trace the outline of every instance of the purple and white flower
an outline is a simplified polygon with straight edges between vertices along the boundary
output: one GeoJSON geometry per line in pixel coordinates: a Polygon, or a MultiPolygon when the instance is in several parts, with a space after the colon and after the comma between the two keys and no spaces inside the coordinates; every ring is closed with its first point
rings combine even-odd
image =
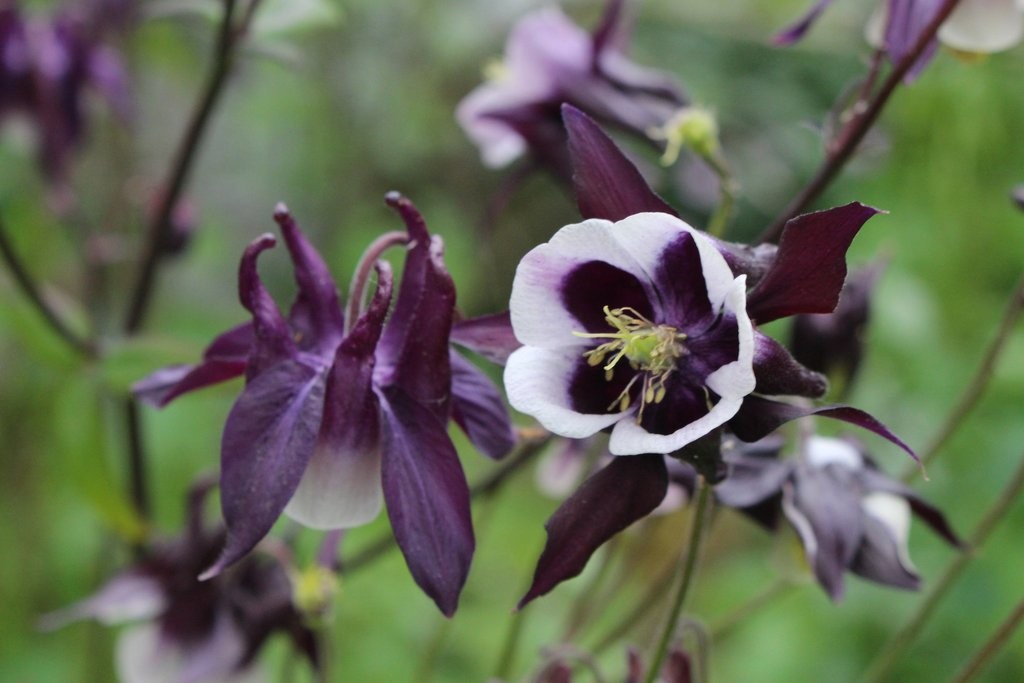
{"type": "Polygon", "coordinates": [[[711,239],[672,215],[643,212],[616,222],[594,219],[561,228],[548,243],[527,253],[517,269],[510,302],[513,330],[524,346],[511,355],[505,369],[505,386],[512,406],[537,418],[547,429],[564,436],[582,439],[611,426],[611,454],[673,453],[731,419],[756,383],[753,366],[754,331],[746,310],[745,275],[735,276],[711,239]]]}
{"type": "Polygon", "coordinates": [[[563,103],[571,103],[599,120],[642,137],[662,125],[688,101],[673,76],[639,66],[624,56],[623,0],[610,0],[601,23],[593,33],[586,32],[555,7],[543,8],[523,18],[510,32],[502,64],[491,70],[491,78],[468,95],[457,107],[456,116],[462,127],[479,148],[485,165],[496,168],[504,166],[529,151],[535,159],[562,175],[567,175],[568,167],[560,108],[563,103]]]}
{"type": "Polygon", "coordinates": [[[781,513],[799,535],[808,562],[818,581],[833,600],[840,600],[844,591],[843,574],[849,571],[877,583],[907,589],[919,588],[920,579],[909,557],[907,546],[911,511],[954,547],[962,545],[941,512],[924,500],[908,487],[884,474],[857,443],[844,439],[810,436],[797,458],[777,460],[778,447],[738,447],[724,456],[731,472],[714,490],[721,503],[744,511],[767,528],[776,528],[781,513]]]}

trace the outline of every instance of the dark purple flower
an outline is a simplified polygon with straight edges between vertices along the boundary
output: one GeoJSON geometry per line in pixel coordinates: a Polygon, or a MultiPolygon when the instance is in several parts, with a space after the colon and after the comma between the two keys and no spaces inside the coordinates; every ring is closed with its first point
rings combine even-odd
{"type": "Polygon", "coordinates": [[[899,588],[916,589],[921,582],[908,556],[907,543],[911,511],[953,546],[961,548],[961,543],[940,511],[919,497],[914,491],[880,471],[869,456],[854,442],[841,439],[812,436],[806,440],[798,457],[782,460],[776,458],[777,448],[752,452],[749,447],[739,447],[724,456],[731,471],[726,479],[716,486],[715,493],[720,503],[743,510],[764,526],[774,529],[781,512],[799,536],[809,563],[818,581],[833,600],[839,600],[844,592],[843,575],[847,570],[874,582],[899,588]]]}
{"type": "Polygon", "coordinates": [[[319,654],[314,635],[294,606],[292,584],[284,567],[276,559],[264,554],[248,556],[235,570],[203,583],[195,576],[217,557],[224,540],[224,531],[204,528],[199,518],[199,504],[194,504],[187,533],[179,539],[159,544],[141,561],[111,578],[98,592],[83,601],[43,618],[43,628],[57,628],[71,621],[89,618],[108,624],[138,622],[125,629],[118,639],[115,656],[118,679],[123,683],[241,683],[262,680],[262,674],[254,664],[255,657],[271,635],[285,632],[313,666],[318,666],[319,654]]]}
{"type": "Polygon", "coordinates": [[[834,312],[826,314],[802,314],[794,317],[790,346],[793,356],[806,367],[828,376],[833,383],[837,382],[844,392],[850,387],[859,369],[864,350],[866,330],[869,319],[872,292],[881,270],[881,266],[870,266],[851,274],[844,285],[839,303],[834,312]]]}
{"type": "Polygon", "coordinates": [[[485,165],[503,167],[529,150],[535,159],[567,178],[569,164],[565,152],[565,133],[558,108],[568,102],[606,123],[646,138],[650,130],[660,127],[688,101],[671,75],[637,66],[621,51],[625,33],[622,0],[610,0],[600,26],[590,35],[553,6],[527,15],[514,27],[506,44],[504,62],[494,70],[493,77],[468,95],[457,108],[457,118],[468,135],[479,146],[485,165]]]}
{"type": "Polygon", "coordinates": [[[827,389],[826,379],[797,362],[784,347],[756,329],[758,324],[801,313],[824,313],[834,310],[846,276],[845,253],[855,235],[876,210],[857,203],[795,218],[787,224],[777,249],[754,249],[717,241],[683,223],[648,187],[636,169],[591,119],[571,107],[564,108],[577,200],[585,221],[561,229],[550,242],[529,252],[517,270],[511,301],[511,325],[524,346],[510,355],[504,376],[511,405],[537,418],[550,432],[581,439],[611,428],[609,451],[618,457],[587,479],[547,522],[548,540],[522,605],[580,572],[593,552],[615,534],[652,511],[664,500],[669,480],[664,455],[681,458],[715,481],[721,474],[720,439],[725,429],[746,441],[757,441],[791,419],[814,414],[850,422],[883,436],[913,455],[908,447],[872,416],[849,406],[816,407],[779,400],[781,396],[821,397],[827,389]]]}
{"type": "Polygon", "coordinates": [[[331,273],[282,205],[275,214],[295,268],[298,296],[286,319],[261,284],[256,269],[257,256],[275,243],[267,234],[250,244],[238,271],[241,303],[253,314],[253,322],[225,332],[209,346],[200,365],[164,369],[135,386],[145,399],[162,405],[185,392],[245,373],[246,385],[227,418],[222,443],[221,499],[229,536],[223,554],[205,575],[211,577],[246,554],[270,529],[282,512],[304,525],[322,530],[361,525],[373,519],[385,501],[392,527],[414,579],[448,616],[454,612],[474,549],[467,483],[446,427],[452,417],[485,453],[498,458],[511,448],[514,436],[499,392],[488,378],[448,347],[456,293],[443,262],[441,237],[430,235],[421,216],[408,200],[392,193],[387,202],[401,214],[410,235],[404,275],[392,307],[392,269],[384,262],[377,263],[377,291],[357,319],[345,321],[331,273]]]}
{"type": "Polygon", "coordinates": [[[131,106],[124,69],[117,54],[97,41],[82,21],[69,15],[59,15],[51,20],[24,18],[15,3],[5,3],[0,8],[0,120],[13,114],[21,114],[31,121],[37,133],[39,163],[48,181],[61,190],[66,184],[71,153],[83,142],[86,125],[84,108],[86,90],[91,89],[103,96],[122,119],[129,118],[131,106]]]}

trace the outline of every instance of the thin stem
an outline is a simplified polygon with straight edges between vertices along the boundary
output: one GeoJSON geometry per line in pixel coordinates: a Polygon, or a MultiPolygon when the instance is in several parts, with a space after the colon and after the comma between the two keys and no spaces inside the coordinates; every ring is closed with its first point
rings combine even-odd
{"type": "Polygon", "coordinates": [[[525,625],[526,610],[516,610],[512,615],[500,653],[493,678],[499,680],[505,680],[511,671],[514,663],[522,633],[525,625]]]}
{"type": "Polygon", "coordinates": [[[715,173],[719,181],[720,202],[709,219],[708,231],[712,236],[722,237],[727,227],[735,206],[735,202],[739,187],[723,157],[719,154],[714,154],[705,158],[706,163],[715,173]]]}
{"type": "Polygon", "coordinates": [[[224,90],[224,85],[232,66],[237,33],[233,27],[235,0],[224,0],[224,11],[221,20],[212,69],[175,154],[160,200],[149,228],[132,293],[124,326],[125,333],[133,334],[141,328],[150,303],[161,258],[172,229],[173,211],[187,183],[208,124],[224,90]]]}
{"type": "Polygon", "coordinates": [[[593,613],[593,609],[602,603],[595,599],[609,575],[618,546],[621,542],[621,536],[615,536],[607,543],[601,558],[599,566],[585,586],[581,590],[566,621],[566,625],[560,641],[567,642],[572,640],[586,622],[587,618],[593,613]]]}
{"type": "MultiPolygon", "coordinates": [[[[921,465],[925,466],[932,461],[958,429],[978,402],[993,376],[996,364],[1007,344],[1024,307],[1024,276],[1016,286],[1004,313],[999,329],[989,345],[970,383],[958,402],[944,421],[941,428],[921,454],[921,465]]],[[[904,475],[904,481],[908,480],[921,470],[917,467],[912,467],[904,475]]]]}
{"type": "Polygon", "coordinates": [[[982,670],[1007,641],[1024,620],[1024,600],[1021,600],[1007,618],[996,630],[951,682],[954,683],[968,683],[982,670]]]}
{"type": "Polygon", "coordinates": [[[55,309],[50,306],[43,296],[40,288],[18,256],[8,236],[2,220],[0,220],[0,252],[15,281],[31,304],[54,332],[76,352],[86,357],[95,356],[96,350],[93,343],[81,337],[72,331],[55,309]]]}
{"type": "Polygon", "coordinates": [[[863,138],[875,122],[893,93],[936,35],[941,25],[957,6],[960,0],[945,0],[939,10],[918,37],[911,49],[894,67],[875,95],[860,112],[855,112],[838,136],[834,147],[830,152],[817,172],[803,189],[796,195],[775,220],[758,238],[758,242],[777,242],[786,223],[810,205],[828,186],[850,158],[863,138]]]}
{"type": "Polygon", "coordinates": [[[952,561],[912,618],[894,637],[889,640],[865,674],[864,681],[874,683],[885,680],[890,669],[907,647],[914,641],[928,621],[941,600],[974,557],[977,550],[984,544],[999,521],[1001,521],[1016,498],[1024,488],[1024,454],[1021,454],[1021,461],[1009,482],[978,524],[968,540],[968,546],[972,552],[962,552],[952,561]]]}
{"type": "Polygon", "coordinates": [[[645,679],[645,683],[653,683],[657,680],[684,608],[687,595],[695,573],[705,526],[704,522],[709,506],[711,488],[702,476],[698,481],[698,491],[695,510],[690,532],[689,542],[682,558],[682,576],[658,644],[645,679]]]}
{"type": "Polygon", "coordinates": [[[126,397],[123,401],[126,420],[129,463],[129,489],[132,501],[141,519],[148,520],[151,511],[150,494],[148,484],[148,471],[143,442],[141,420],[138,404],[133,397],[126,397]]]}
{"type": "Polygon", "coordinates": [[[376,238],[364,252],[354,273],[349,289],[349,298],[347,306],[345,319],[346,331],[351,329],[359,315],[365,298],[365,289],[371,273],[377,261],[386,250],[392,247],[407,244],[409,240],[408,233],[401,231],[390,231],[376,238]]]}

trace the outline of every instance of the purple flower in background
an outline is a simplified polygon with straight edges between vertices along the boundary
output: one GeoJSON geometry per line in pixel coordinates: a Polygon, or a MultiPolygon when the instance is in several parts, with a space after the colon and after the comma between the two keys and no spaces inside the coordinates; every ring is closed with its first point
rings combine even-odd
{"type": "Polygon", "coordinates": [[[849,390],[859,370],[864,350],[866,330],[869,320],[871,296],[881,270],[880,264],[863,268],[851,274],[843,288],[839,303],[834,312],[827,314],[807,314],[794,316],[790,347],[794,357],[805,366],[830,378],[834,385],[839,384],[841,395],[849,390]]]}
{"type": "Polygon", "coordinates": [[[65,193],[71,154],[83,141],[86,129],[85,94],[87,89],[92,89],[102,96],[122,120],[129,119],[131,106],[125,73],[118,54],[98,42],[97,35],[87,28],[85,20],[65,13],[50,20],[23,17],[15,3],[3,3],[0,7],[0,120],[18,113],[30,120],[36,132],[39,164],[50,185],[60,193],[65,193]]]}
{"type": "Polygon", "coordinates": [[[523,18],[510,32],[503,63],[493,69],[492,78],[469,94],[459,105],[456,113],[459,123],[480,149],[484,163],[491,167],[505,166],[528,151],[541,163],[562,176],[568,177],[568,159],[565,152],[565,134],[560,115],[560,105],[570,103],[601,121],[645,138],[650,130],[661,126],[688,101],[675,80],[668,74],[640,67],[624,56],[623,0],[611,0],[599,26],[591,35],[575,24],[556,7],[541,9],[523,18]]]}
{"type": "Polygon", "coordinates": [[[204,576],[213,576],[246,554],[269,530],[282,512],[306,526],[323,530],[350,527],[372,521],[385,501],[392,528],[414,579],[447,616],[454,612],[474,549],[466,479],[445,425],[453,417],[478,447],[495,458],[510,450],[514,437],[499,391],[485,375],[448,347],[455,302],[455,288],[443,262],[441,237],[431,235],[413,204],[394,193],[387,202],[400,213],[408,229],[408,247],[403,278],[391,311],[392,275],[387,263],[377,263],[378,288],[358,318],[345,321],[331,273],[282,205],[275,214],[293,262],[299,293],[286,319],[263,286],[256,271],[256,258],[276,241],[266,234],[247,247],[239,271],[240,300],[253,316],[253,322],[225,332],[209,346],[201,365],[161,370],[135,386],[145,400],[163,405],[185,392],[245,373],[246,385],[227,418],[222,441],[221,500],[228,531],[225,551],[204,576]]]}
{"type": "Polygon", "coordinates": [[[722,504],[743,510],[764,526],[776,528],[780,512],[798,533],[809,563],[818,581],[833,600],[839,600],[844,592],[843,573],[848,571],[880,584],[909,589],[919,588],[920,580],[908,555],[907,543],[911,511],[954,547],[963,546],[940,511],[923,500],[911,489],[881,472],[867,454],[854,442],[842,439],[811,436],[806,441],[798,457],[784,460],[776,459],[778,448],[738,447],[724,456],[731,472],[714,490],[722,504]]]}
{"type": "Polygon", "coordinates": [[[718,241],[688,226],[648,187],[637,170],[590,118],[568,105],[564,110],[577,201],[585,222],[564,227],[550,242],[529,252],[517,269],[510,306],[513,330],[524,346],[510,355],[504,376],[511,405],[533,416],[554,433],[579,439],[610,428],[609,451],[618,457],[587,479],[555,512],[546,525],[548,537],[531,585],[520,606],[581,572],[592,553],[615,534],[650,513],[664,501],[669,481],[664,454],[683,459],[712,480],[721,476],[720,440],[725,430],[748,442],[757,441],[792,419],[815,414],[850,422],[891,440],[913,456],[913,452],[886,427],[863,411],[844,405],[817,407],[777,399],[781,396],[821,397],[827,389],[825,378],[798,363],[784,347],[759,331],[755,325],[802,313],[826,313],[835,309],[846,274],[845,253],[858,231],[877,210],[856,203],[795,218],[787,224],[777,249],[750,248],[718,241]]]}
{"type": "MultiPolygon", "coordinates": [[[[938,30],[937,39],[928,46],[906,77],[912,79],[921,72],[934,55],[939,42],[959,52],[984,54],[1006,50],[1018,44],[1024,36],[1024,3],[1020,0],[962,0],[938,30]]],[[[909,53],[921,34],[943,5],[942,0],[882,0],[870,18],[865,31],[867,40],[873,47],[884,50],[893,63],[898,62],[909,53]]],[[[800,40],[833,0],[817,0],[802,17],[776,36],[776,44],[788,45],[800,40]]]]}
{"type": "Polygon", "coordinates": [[[315,637],[292,602],[293,588],[285,570],[276,559],[263,554],[248,557],[233,571],[203,583],[195,576],[215,559],[224,541],[224,531],[203,528],[200,517],[202,494],[193,503],[187,533],[180,539],[157,545],[146,558],[111,578],[95,595],[42,619],[43,628],[56,628],[72,621],[89,618],[111,625],[136,621],[121,633],[116,643],[115,660],[118,679],[123,683],[246,683],[265,680],[253,659],[274,633],[286,633],[315,668],[320,660],[315,637]]]}

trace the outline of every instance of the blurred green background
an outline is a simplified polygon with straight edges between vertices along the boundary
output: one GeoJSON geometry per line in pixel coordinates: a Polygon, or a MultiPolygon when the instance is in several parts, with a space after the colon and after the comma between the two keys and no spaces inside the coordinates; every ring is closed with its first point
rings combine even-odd
{"type": "MultiPolygon", "coordinates": [[[[129,344],[111,338],[107,362],[85,366],[68,353],[19,296],[6,271],[0,273],[0,541],[9,558],[0,565],[0,681],[110,681],[113,631],[87,623],[44,634],[34,627],[39,615],[84,597],[130,558],[118,539],[132,524],[108,487],[125,488],[123,436],[113,395],[147,372],[166,363],[193,361],[216,332],[245,319],[234,286],[238,256],[251,238],[273,229],[272,206],[284,199],[344,285],[363,247],[381,232],[401,227],[382,202],[386,190],[399,190],[417,202],[433,231],[443,236],[462,311],[469,315],[504,309],[516,263],[527,250],[578,217],[569,195],[541,174],[528,179],[496,223],[481,231],[480,219],[505,174],[481,168],[476,151],[454,122],[453,108],[480,80],[483,63],[499,55],[508,29],[534,2],[334,0],[336,21],[289,32],[267,31],[244,52],[211,127],[187,194],[199,216],[190,251],[164,268],[145,335],[129,344]]],[[[853,245],[851,263],[889,258],[875,303],[866,368],[850,402],[877,415],[910,443],[921,448],[936,433],[971,378],[1024,266],[1024,217],[1007,196],[1024,178],[1024,55],[1020,49],[970,63],[943,50],[918,82],[898,92],[879,126],[817,208],[858,200],[889,211],[871,221],[853,245]]],[[[638,62],[675,73],[720,118],[725,152],[745,192],[727,238],[754,237],[812,173],[822,155],[819,127],[835,99],[866,69],[863,3],[838,2],[800,47],[773,49],[769,38],[803,9],[804,2],[649,0],[638,5],[633,54],[638,62]]],[[[79,303],[87,287],[78,261],[86,230],[102,230],[123,254],[105,283],[109,304],[91,313],[110,330],[122,314],[145,202],[157,189],[198,90],[212,42],[211,24],[194,18],[147,20],[124,45],[133,76],[139,116],[130,130],[117,125],[96,101],[88,144],[74,166],[80,215],[65,223],[50,215],[30,150],[18,126],[7,126],[0,141],[0,207],[13,239],[57,307],[84,327],[90,315],[79,303]]],[[[479,546],[458,616],[447,623],[416,588],[396,552],[344,579],[332,631],[332,681],[483,681],[494,672],[513,608],[526,585],[544,538],[542,524],[558,504],[536,492],[532,472],[523,472],[498,496],[475,509],[479,546]]],[[[797,586],[743,622],[711,648],[713,681],[852,681],[921,602],[922,594],[898,592],[849,577],[846,601],[833,606],[800,566],[791,534],[771,537],[727,510],[717,518],[690,605],[693,616],[713,624],[784,575],[797,586]]],[[[1018,326],[978,407],[929,469],[930,481],[914,485],[944,509],[960,533],[969,533],[1024,456],[1024,338],[1018,326]]],[[[947,680],[1024,596],[1024,504],[1017,503],[891,675],[894,682],[947,680]]],[[[221,426],[239,386],[234,383],[197,393],[160,412],[144,410],[157,529],[169,535],[181,528],[184,490],[197,474],[216,470],[221,426]]],[[[685,510],[635,526],[619,543],[609,579],[622,585],[578,642],[591,646],[678,554],[687,523],[685,510]]],[[[600,555],[584,575],[527,608],[514,677],[522,677],[540,662],[540,649],[557,643],[574,604],[596,602],[585,590],[600,555]]],[[[916,523],[911,552],[928,588],[955,553],[916,523]]],[[[1024,681],[1024,639],[1018,634],[978,680],[1024,681]]],[[[263,278],[281,303],[292,297],[291,269],[281,249],[262,259],[263,278]]],[[[648,651],[649,623],[600,656],[612,680],[621,678],[627,641],[648,651]]],[[[882,440],[865,437],[883,467],[897,475],[906,457],[882,440]]],[[[384,519],[349,534],[346,551],[364,546],[388,532],[384,519]]],[[[566,10],[586,27],[597,21],[601,2],[567,3],[566,10]]],[[[471,481],[486,473],[490,465],[466,446],[463,459],[471,481]]],[[[273,643],[266,661],[271,679],[286,658],[284,641],[273,643]]],[[[682,193],[684,215],[699,226],[707,210],[682,193]]],[[[317,536],[307,531],[300,543],[314,548],[317,536]]]]}

